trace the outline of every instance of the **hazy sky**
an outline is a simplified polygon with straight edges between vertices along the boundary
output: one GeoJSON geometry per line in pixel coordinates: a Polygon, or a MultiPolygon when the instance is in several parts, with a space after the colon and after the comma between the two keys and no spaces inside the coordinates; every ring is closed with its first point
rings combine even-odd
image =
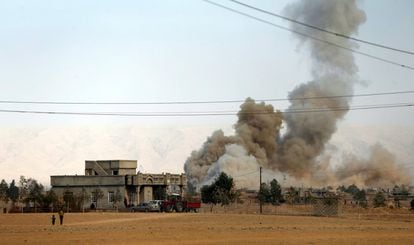
{"type": "MultiPolygon", "coordinates": [[[[34,101],[132,102],[238,100],[250,97],[255,99],[276,98],[285,98],[294,87],[311,79],[308,49],[300,44],[290,33],[233,13],[201,1],[158,0],[144,1],[0,1],[0,82],[1,100],[34,101]]],[[[360,28],[358,38],[413,51],[414,35],[414,2],[410,0],[367,0],[358,2],[360,7],[366,12],[367,20],[360,28]]],[[[92,116],[74,116],[4,113],[0,113],[0,123],[3,127],[13,125],[24,128],[39,125],[57,124],[62,125],[116,123],[149,123],[208,124],[212,123],[233,124],[236,116],[176,118],[163,117],[159,118],[92,116]]],[[[355,86],[355,94],[414,90],[414,71],[397,67],[364,57],[355,55],[359,70],[360,85],[355,86]]],[[[140,106],[30,105],[0,104],[0,109],[55,111],[153,112],[238,110],[239,103],[222,105],[200,105],[140,106]]],[[[375,125],[390,124],[407,126],[414,123],[414,108],[349,111],[343,123],[375,125]]],[[[400,54],[360,44],[361,51],[408,65],[414,66],[414,56],[400,54]]],[[[372,97],[354,100],[353,105],[364,105],[414,102],[413,95],[405,95],[372,97]]],[[[245,2],[276,13],[283,14],[283,9],[290,1],[249,1],[245,2]]],[[[289,23],[241,7],[223,0],[217,2],[246,12],[287,27],[289,23]]],[[[274,103],[275,108],[284,109],[289,105],[285,102],[274,103]]]]}

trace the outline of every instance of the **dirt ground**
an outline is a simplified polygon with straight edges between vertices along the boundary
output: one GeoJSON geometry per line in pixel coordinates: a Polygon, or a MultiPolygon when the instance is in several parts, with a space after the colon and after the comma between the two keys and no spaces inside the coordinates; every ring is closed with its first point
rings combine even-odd
{"type": "Polygon", "coordinates": [[[121,244],[282,244],[414,244],[414,215],[409,212],[401,214],[380,213],[363,215],[359,213],[344,215],[340,217],[327,217],[245,214],[213,213],[73,213],[65,214],[63,225],[51,226],[51,214],[0,214],[0,244],[7,244],[121,244]]]}

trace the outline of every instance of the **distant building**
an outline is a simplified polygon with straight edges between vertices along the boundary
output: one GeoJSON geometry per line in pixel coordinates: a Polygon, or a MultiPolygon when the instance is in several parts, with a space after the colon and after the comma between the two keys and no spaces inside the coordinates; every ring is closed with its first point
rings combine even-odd
{"type": "Polygon", "coordinates": [[[73,175],[51,176],[51,183],[52,189],[59,197],[68,196],[76,196],[83,192],[86,197],[82,207],[88,208],[92,205],[98,208],[113,208],[115,204],[120,207],[125,205],[127,206],[136,205],[140,203],[155,199],[160,199],[166,194],[177,193],[183,196],[185,192],[187,180],[185,174],[172,174],[168,173],[156,174],[144,174],[136,171],[137,165],[137,161],[133,160],[106,160],[102,161],[85,161],[85,175],[73,175]],[[100,198],[96,193],[101,193],[100,198]]]}

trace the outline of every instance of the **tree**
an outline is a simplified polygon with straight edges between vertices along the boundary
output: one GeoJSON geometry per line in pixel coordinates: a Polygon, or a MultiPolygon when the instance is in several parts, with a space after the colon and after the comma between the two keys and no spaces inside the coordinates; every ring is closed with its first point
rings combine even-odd
{"type": "Polygon", "coordinates": [[[290,204],[295,204],[300,203],[300,196],[299,191],[294,188],[296,187],[291,186],[288,191],[289,193],[288,200],[290,204]]]}
{"type": "Polygon", "coordinates": [[[385,206],[385,197],[383,193],[382,192],[378,192],[374,197],[373,201],[374,207],[381,207],[385,206]]]}
{"type": "Polygon", "coordinates": [[[8,192],[8,185],[7,183],[3,178],[0,184],[0,200],[5,202],[7,203],[9,199],[7,192],[8,192]]]}
{"type": "Polygon", "coordinates": [[[281,191],[281,187],[277,180],[275,179],[273,179],[270,183],[270,200],[272,204],[278,204],[279,202],[282,198],[281,191]]]}
{"type": "Polygon", "coordinates": [[[20,202],[24,202],[27,199],[28,195],[28,180],[24,177],[26,176],[20,176],[19,183],[19,200],[20,202]]]}
{"type": "Polygon", "coordinates": [[[43,195],[44,189],[43,185],[38,183],[35,179],[29,178],[26,183],[27,196],[24,200],[26,203],[33,202],[34,207],[36,212],[36,207],[39,206],[43,198],[43,195]]]}
{"type": "Polygon", "coordinates": [[[345,192],[352,194],[354,196],[356,193],[360,191],[358,187],[354,184],[353,184],[349,186],[348,187],[345,192]]]}
{"type": "Polygon", "coordinates": [[[353,199],[358,202],[360,206],[365,207],[367,206],[366,194],[365,190],[360,190],[353,195],[353,199]]]}
{"type": "Polygon", "coordinates": [[[218,202],[222,204],[223,205],[227,205],[237,200],[237,199],[239,195],[237,191],[235,190],[233,178],[232,178],[225,173],[223,171],[219,176],[214,183],[216,187],[216,191],[218,195],[218,202]]]}
{"type": "Polygon", "coordinates": [[[261,203],[265,203],[270,202],[271,198],[271,194],[269,186],[265,183],[261,183],[261,186],[258,195],[258,199],[259,199],[261,203]]]}
{"type": "Polygon", "coordinates": [[[96,189],[92,191],[92,202],[93,200],[96,204],[96,208],[98,208],[98,201],[104,197],[104,194],[100,187],[96,188],[96,189]]]}
{"type": "Polygon", "coordinates": [[[81,208],[83,213],[84,211],[84,204],[86,199],[87,201],[88,195],[88,194],[85,188],[83,186],[81,190],[81,191],[76,194],[76,196],[77,206],[80,211],[81,208]]]}
{"type": "Polygon", "coordinates": [[[41,206],[44,208],[49,208],[52,204],[52,211],[54,210],[57,205],[58,201],[58,198],[56,194],[53,190],[50,190],[46,192],[46,195],[44,195],[42,200],[41,202],[41,206]]]}
{"type": "Polygon", "coordinates": [[[215,193],[215,187],[212,183],[212,185],[204,185],[201,189],[201,198],[203,203],[208,203],[217,204],[217,199],[214,197],[215,193]]]}
{"type": "Polygon", "coordinates": [[[237,200],[239,196],[239,192],[235,190],[233,178],[232,178],[225,173],[223,172],[215,180],[211,185],[207,185],[202,187],[201,189],[202,201],[205,203],[217,204],[219,203],[222,205],[227,205],[237,200]]]}
{"type": "Polygon", "coordinates": [[[343,185],[341,187],[340,185],[337,189],[337,191],[343,192],[347,192],[347,188],[343,185]]]}
{"type": "Polygon", "coordinates": [[[20,195],[19,194],[19,189],[15,184],[15,180],[13,179],[9,186],[7,194],[9,199],[12,201],[13,207],[18,200],[20,195]]]}
{"type": "Polygon", "coordinates": [[[117,211],[118,209],[118,203],[122,201],[123,197],[119,189],[117,189],[114,195],[114,206],[115,204],[117,211]]]}

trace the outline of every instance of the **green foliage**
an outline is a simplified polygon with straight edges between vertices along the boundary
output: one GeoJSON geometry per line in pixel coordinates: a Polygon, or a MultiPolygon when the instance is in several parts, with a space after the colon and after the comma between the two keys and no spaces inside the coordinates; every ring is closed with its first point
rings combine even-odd
{"type": "Polygon", "coordinates": [[[212,185],[206,185],[201,188],[201,198],[203,203],[210,203],[217,204],[217,199],[215,196],[215,187],[212,183],[212,185]]]}
{"type": "Polygon", "coordinates": [[[281,191],[281,187],[276,179],[273,179],[270,183],[270,188],[268,184],[264,183],[261,184],[261,187],[258,194],[258,197],[261,202],[267,203],[278,204],[282,199],[281,191]]]}
{"type": "Polygon", "coordinates": [[[31,179],[31,178],[27,180],[26,185],[27,195],[25,199],[24,200],[26,203],[33,202],[35,206],[40,204],[42,202],[44,189],[43,185],[38,183],[35,179],[31,179]]]}
{"type": "Polygon", "coordinates": [[[349,186],[348,187],[345,191],[346,192],[353,195],[353,196],[360,191],[358,187],[354,184],[353,184],[349,186]]]}
{"type": "Polygon", "coordinates": [[[299,192],[300,191],[296,190],[293,186],[289,188],[288,193],[289,193],[288,196],[287,201],[292,204],[297,204],[301,202],[299,192]]]}
{"type": "Polygon", "coordinates": [[[366,194],[365,190],[360,190],[353,195],[353,199],[356,201],[366,201],[366,194]]]}
{"type": "Polygon", "coordinates": [[[3,178],[0,184],[0,200],[5,201],[3,202],[8,202],[9,198],[7,193],[8,191],[8,185],[7,183],[3,178]]]}
{"type": "Polygon", "coordinates": [[[29,192],[28,187],[28,180],[24,177],[26,176],[20,176],[19,183],[19,200],[21,201],[25,201],[28,197],[29,192]]]}
{"type": "Polygon", "coordinates": [[[282,198],[281,190],[281,186],[280,185],[276,179],[273,179],[270,183],[270,196],[271,194],[270,200],[272,204],[278,204],[282,198]]]}
{"type": "Polygon", "coordinates": [[[260,189],[258,195],[259,200],[263,203],[267,203],[270,202],[271,198],[271,194],[269,186],[265,183],[261,183],[260,189]]]}
{"type": "Polygon", "coordinates": [[[202,202],[207,203],[226,205],[236,201],[239,196],[239,192],[235,191],[233,179],[225,173],[223,171],[215,181],[210,185],[202,186],[201,190],[202,202]]]}
{"type": "Polygon", "coordinates": [[[45,208],[50,207],[50,205],[51,205],[56,208],[58,200],[58,196],[56,194],[53,190],[51,190],[47,192],[46,193],[42,198],[40,204],[41,206],[45,208]]]}
{"type": "Polygon", "coordinates": [[[354,200],[357,201],[360,206],[364,207],[368,206],[367,205],[366,193],[365,190],[360,190],[354,194],[353,197],[354,200]]]}
{"type": "Polygon", "coordinates": [[[337,189],[338,191],[343,192],[347,192],[347,188],[343,185],[341,187],[340,185],[337,189]]]}
{"type": "Polygon", "coordinates": [[[385,205],[385,197],[383,193],[382,192],[378,192],[374,197],[373,202],[374,207],[384,207],[385,205]]]}
{"type": "Polygon", "coordinates": [[[366,207],[367,205],[366,193],[365,190],[360,189],[354,184],[352,184],[345,189],[345,187],[343,186],[339,188],[344,189],[345,192],[350,194],[353,196],[353,200],[357,201],[358,204],[363,207],[366,207]]]}
{"type": "Polygon", "coordinates": [[[12,180],[12,181],[9,186],[7,194],[9,199],[14,203],[19,199],[19,189],[15,184],[15,180],[12,180]]]}

